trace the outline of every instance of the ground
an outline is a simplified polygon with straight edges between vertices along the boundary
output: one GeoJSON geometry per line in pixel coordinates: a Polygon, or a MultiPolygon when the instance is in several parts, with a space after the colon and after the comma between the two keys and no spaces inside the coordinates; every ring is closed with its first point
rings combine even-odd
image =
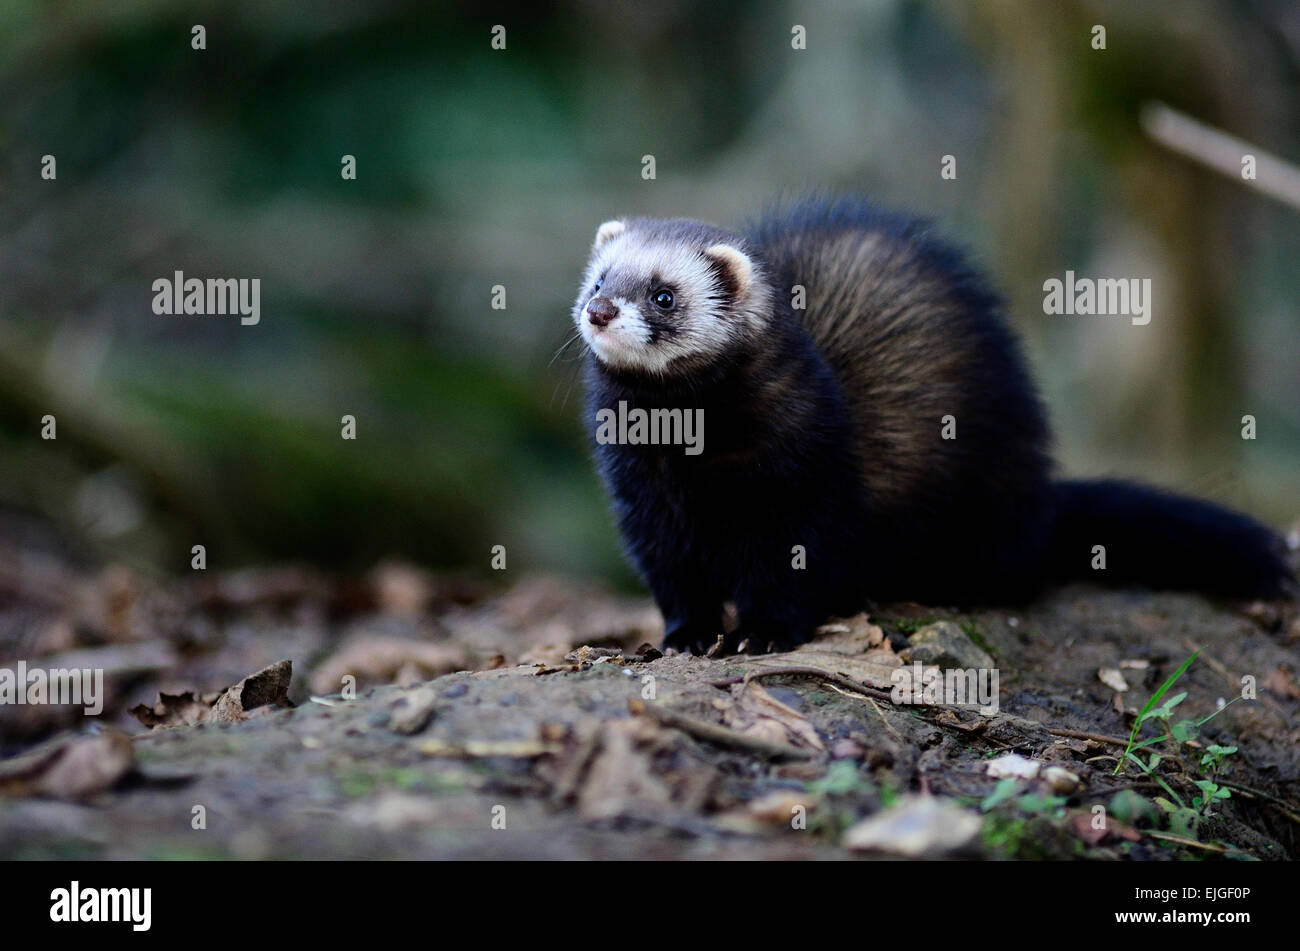
{"type": "Polygon", "coordinates": [[[67,706],[0,707],[0,856],[28,858],[696,858],[981,857],[1131,859],[1287,859],[1300,855],[1300,612],[1294,604],[1215,604],[1194,596],[1070,586],[1024,608],[966,611],[896,603],[827,626],[813,644],[791,654],[705,658],[659,654],[660,620],[649,600],[616,596],[581,580],[534,576],[502,588],[393,563],[353,580],[294,565],[169,581],[118,566],[74,569],[55,556],[5,551],[0,563],[0,666],[104,668],[106,709],[95,719],[67,706]],[[897,703],[890,690],[893,671],[918,661],[949,667],[996,667],[1000,683],[999,709],[897,703]],[[1179,734],[1138,751],[1143,763],[1115,772],[1139,710],[1198,648],[1199,656],[1161,697],[1139,737],[1179,734]]]}

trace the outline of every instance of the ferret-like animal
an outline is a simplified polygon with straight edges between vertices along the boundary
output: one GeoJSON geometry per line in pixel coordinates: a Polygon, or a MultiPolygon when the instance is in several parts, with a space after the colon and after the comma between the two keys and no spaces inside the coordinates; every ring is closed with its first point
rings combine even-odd
{"type": "Polygon", "coordinates": [[[871,601],[909,600],[945,604],[1012,604],[1069,578],[1190,590],[1232,598],[1274,598],[1295,585],[1278,535],[1247,517],[1216,505],[1121,481],[1062,481],[1052,478],[1046,417],[1018,345],[984,279],[953,248],[932,236],[925,224],[857,200],[809,199],[770,213],[741,233],[690,220],[622,219],[600,225],[573,315],[587,348],[587,404],[597,462],[628,550],[664,615],[667,645],[687,652],[709,649],[723,633],[724,605],[730,604],[739,625],[725,634],[724,649],[762,651],[803,643],[826,618],[853,614],[871,601]],[[694,447],[668,441],[681,419],[703,421],[694,447]]]}

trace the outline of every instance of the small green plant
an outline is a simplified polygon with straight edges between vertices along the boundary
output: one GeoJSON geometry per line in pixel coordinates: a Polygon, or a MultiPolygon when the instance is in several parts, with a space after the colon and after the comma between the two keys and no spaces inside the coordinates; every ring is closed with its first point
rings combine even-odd
{"type": "Polygon", "coordinates": [[[1221,713],[1229,706],[1241,699],[1240,695],[1221,705],[1205,717],[1172,722],[1173,711],[1188,696],[1185,691],[1164,700],[1165,694],[1185,673],[1201,653],[1198,649],[1184,661],[1150,698],[1134,722],[1125,751],[1113,774],[1119,776],[1125,762],[1132,762],[1149,775],[1162,758],[1159,754],[1153,754],[1145,764],[1137,755],[1138,751],[1171,739],[1182,745],[1195,738],[1201,726],[1221,713]],[[1138,737],[1144,725],[1152,721],[1163,723],[1165,732],[1158,736],[1139,741],[1138,737]]]}
{"type": "Polygon", "coordinates": [[[1013,778],[1006,778],[999,781],[993,792],[980,803],[981,810],[986,813],[1005,802],[1012,801],[1019,811],[1029,815],[1052,814],[1066,804],[1067,798],[1020,791],[1020,782],[1013,778]]]}
{"type": "MultiPolygon", "coordinates": [[[[862,800],[875,796],[876,788],[869,777],[851,760],[845,759],[833,762],[821,777],[805,783],[805,790],[814,800],[820,803],[819,807],[811,810],[809,816],[809,829],[815,833],[836,837],[856,821],[861,811],[862,800]]],[[[882,792],[881,798],[882,808],[888,808],[886,797],[882,792]]]]}
{"type": "Polygon", "coordinates": [[[879,791],[881,800],[882,808],[889,809],[896,805],[899,800],[899,792],[897,786],[887,778],[882,783],[879,791]]]}
{"type": "Polygon", "coordinates": [[[1134,827],[1155,824],[1159,818],[1159,811],[1154,803],[1132,789],[1125,788],[1116,792],[1107,805],[1108,812],[1121,822],[1134,827]]]}
{"type": "Polygon", "coordinates": [[[1202,718],[1174,720],[1175,710],[1188,695],[1185,691],[1166,698],[1171,687],[1184,675],[1200,654],[1198,649],[1181,664],[1150,698],[1134,722],[1124,753],[1114,771],[1117,776],[1126,763],[1132,763],[1162,787],[1169,798],[1157,797],[1153,800],[1169,815],[1170,831],[1194,838],[1201,819],[1210,816],[1213,803],[1231,798],[1230,790],[1216,781],[1225,757],[1236,752],[1237,748],[1211,745],[1199,759],[1199,768],[1204,777],[1194,783],[1202,794],[1192,797],[1190,806],[1156,770],[1167,757],[1178,760],[1184,747],[1195,739],[1201,727],[1242,697],[1236,697],[1202,718]],[[1161,725],[1163,730],[1159,735],[1141,740],[1137,739],[1148,722],[1161,725]],[[1138,752],[1168,741],[1174,742],[1172,748],[1165,753],[1152,751],[1143,758],[1138,752]]]}
{"type": "Polygon", "coordinates": [[[1202,795],[1193,798],[1192,806],[1203,816],[1210,814],[1209,810],[1213,803],[1231,798],[1231,790],[1215,782],[1225,758],[1238,751],[1236,746],[1210,745],[1200,760],[1200,769],[1207,777],[1196,781],[1195,785],[1202,791],[1202,795]]]}
{"type": "Polygon", "coordinates": [[[820,798],[828,795],[841,796],[859,792],[870,792],[873,788],[869,779],[859,771],[858,767],[852,760],[843,759],[833,762],[821,777],[806,783],[807,790],[812,795],[820,798]]]}
{"type": "Polygon", "coordinates": [[[981,802],[980,807],[982,811],[987,812],[1003,802],[1013,797],[1018,792],[1018,781],[1012,778],[1005,778],[999,782],[992,793],[981,802]]]}
{"type": "Polygon", "coordinates": [[[1131,760],[1136,763],[1147,773],[1154,768],[1154,764],[1149,768],[1138,759],[1135,754],[1137,750],[1169,738],[1164,736],[1139,743],[1137,739],[1144,724],[1149,720],[1163,718],[1167,722],[1174,707],[1185,698],[1186,693],[1181,693],[1172,698],[1168,703],[1157,706],[1168,691],[1187,670],[1199,655],[1199,649],[1183,662],[1180,666],[1158,689],[1147,702],[1135,720],[1123,755],[1115,768],[1114,775],[1119,775],[1125,762],[1131,760]]]}
{"type": "Polygon", "coordinates": [[[1011,859],[1038,860],[1061,857],[1057,849],[1073,849],[1076,839],[1065,845],[1060,842],[1060,838],[1054,834],[1052,821],[1038,816],[1010,815],[1003,813],[995,813],[985,817],[982,829],[982,837],[985,847],[996,856],[1011,859]]]}

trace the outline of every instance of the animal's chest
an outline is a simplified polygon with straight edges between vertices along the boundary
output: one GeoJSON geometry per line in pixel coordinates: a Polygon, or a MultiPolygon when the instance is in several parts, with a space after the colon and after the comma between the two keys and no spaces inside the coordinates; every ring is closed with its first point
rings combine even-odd
{"type": "Polygon", "coordinates": [[[607,395],[598,405],[595,433],[606,474],[625,508],[649,508],[655,513],[649,517],[670,522],[672,528],[694,534],[732,533],[745,523],[751,523],[764,504],[770,504],[781,494],[772,477],[779,467],[772,458],[770,423],[732,399],[723,400],[706,396],[691,406],[692,400],[657,401],[607,395]]]}
{"type": "Polygon", "coordinates": [[[761,519],[763,511],[778,503],[780,488],[761,476],[767,468],[759,463],[760,454],[754,449],[735,448],[725,453],[719,452],[693,457],[667,452],[651,453],[643,460],[648,481],[656,487],[660,503],[672,512],[676,521],[698,535],[719,538],[734,534],[761,519]]]}

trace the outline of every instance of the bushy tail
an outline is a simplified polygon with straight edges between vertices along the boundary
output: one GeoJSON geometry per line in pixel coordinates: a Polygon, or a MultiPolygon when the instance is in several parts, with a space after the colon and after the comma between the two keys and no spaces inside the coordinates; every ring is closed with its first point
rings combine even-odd
{"type": "Polygon", "coordinates": [[[1272,599],[1295,593],[1296,579],[1286,561],[1284,542],[1275,532],[1243,515],[1208,502],[1118,480],[1056,482],[1057,520],[1052,549],[1052,569],[1058,580],[1083,579],[1113,584],[1132,584],[1155,588],[1195,591],[1214,596],[1248,599],[1272,599]],[[1094,569],[1094,546],[1104,546],[1105,570],[1094,569]]]}

